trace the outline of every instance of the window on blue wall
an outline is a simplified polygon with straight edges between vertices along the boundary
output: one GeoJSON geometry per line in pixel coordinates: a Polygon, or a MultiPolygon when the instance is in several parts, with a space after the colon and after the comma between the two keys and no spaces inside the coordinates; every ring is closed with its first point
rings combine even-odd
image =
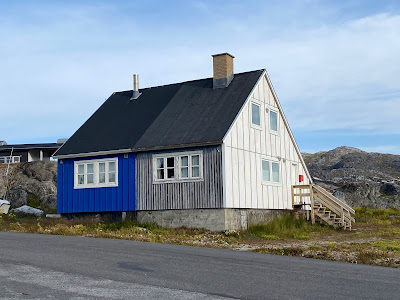
{"type": "Polygon", "coordinates": [[[118,158],[108,158],[106,159],[96,159],[85,161],[76,161],[74,165],[74,188],[88,188],[107,187],[118,186],[118,158]]]}
{"type": "Polygon", "coordinates": [[[155,182],[170,181],[184,181],[191,180],[202,179],[203,174],[202,167],[202,152],[200,151],[191,152],[187,152],[169,153],[164,155],[158,154],[153,156],[154,176],[155,182]]]}
{"type": "Polygon", "coordinates": [[[116,179],[116,163],[114,162],[108,162],[108,182],[113,183],[115,183],[116,179]]]}
{"type": "Polygon", "coordinates": [[[81,185],[85,184],[85,174],[84,176],[85,170],[85,165],[83,164],[79,164],[78,167],[78,184],[81,185]]]}
{"type": "Polygon", "coordinates": [[[106,176],[105,169],[105,163],[99,163],[99,183],[105,183],[106,176]]]}
{"type": "Polygon", "coordinates": [[[94,165],[91,163],[86,165],[87,169],[87,184],[93,184],[94,182],[94,165]]]}

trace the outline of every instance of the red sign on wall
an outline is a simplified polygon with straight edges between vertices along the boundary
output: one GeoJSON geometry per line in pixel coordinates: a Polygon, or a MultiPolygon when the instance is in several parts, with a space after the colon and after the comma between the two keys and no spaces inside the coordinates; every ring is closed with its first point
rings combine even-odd
{"type": "Polygon", "coordinates": [[[299,182],[303,182],[304,180],[304,175],[299,175],[299,182]]]}

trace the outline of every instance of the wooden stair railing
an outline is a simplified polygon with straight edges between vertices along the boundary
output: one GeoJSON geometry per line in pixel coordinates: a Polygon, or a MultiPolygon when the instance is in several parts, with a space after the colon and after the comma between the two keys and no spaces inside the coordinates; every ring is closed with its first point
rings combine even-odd
{"type": "Polygon", "coordinates": [[[307,220],[311,219],[312,224],[314,224],[317,217],[317,219],[335,227],[339,227],[351,230],[352,225],[355,221],[354,217],[355,211],[349,206],[318,185],[292,185],[292,202],[293,208],[296,206],[310,206],[310,218],[307,209],[307,220]],[[302,190],[306,190],[305,194],[302,190]],[[300,190],[297,193],[296,190],[300,190]]]}

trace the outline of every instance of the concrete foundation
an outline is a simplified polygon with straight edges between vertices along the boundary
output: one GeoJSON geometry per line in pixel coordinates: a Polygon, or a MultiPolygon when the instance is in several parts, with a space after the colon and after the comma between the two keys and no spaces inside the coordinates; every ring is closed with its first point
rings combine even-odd
{"type": "Polygon", "coordinates": [[[190,228],[203,228],[214,231],[235,230],[246,230],[249,226],[268,223],[269,222],[276,217],[290,214],[291,210],[273,210],[251,209],[193,209],[189,210],[172,210],[150,211],[136,211],[136,220],[140,223],[156,223],[162,227],[169,228],[187,227],[190,228]]]}

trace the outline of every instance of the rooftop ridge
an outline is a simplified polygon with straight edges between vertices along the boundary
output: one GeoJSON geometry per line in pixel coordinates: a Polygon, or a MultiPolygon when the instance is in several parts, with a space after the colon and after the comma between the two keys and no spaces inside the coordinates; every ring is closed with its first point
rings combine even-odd
{"type": "MultiPolygon", "coordinates": [[[[214,77],[209,77],[207,78],[197,79],[186,81],[174,83],[167,84],[163,85],[155,86],[150,87],[140,88],[140,90],[148,90],[154,88],[158,88],[163,87],[176,85],[188,83],[196,82],[204,80],[212,80],[213,78],[214,77]]],[[[249,73],[256,72],[264,71],[267,69],[260,69],[256,70],[248,71],[238,73],[234,73],[234,75],[241,75],[249,73]]],[[[132,89],[128,90],[126,90],[113,92],[113,94],[120,93],[124,93],[131,92],[134,90],[132,89]]]]}

